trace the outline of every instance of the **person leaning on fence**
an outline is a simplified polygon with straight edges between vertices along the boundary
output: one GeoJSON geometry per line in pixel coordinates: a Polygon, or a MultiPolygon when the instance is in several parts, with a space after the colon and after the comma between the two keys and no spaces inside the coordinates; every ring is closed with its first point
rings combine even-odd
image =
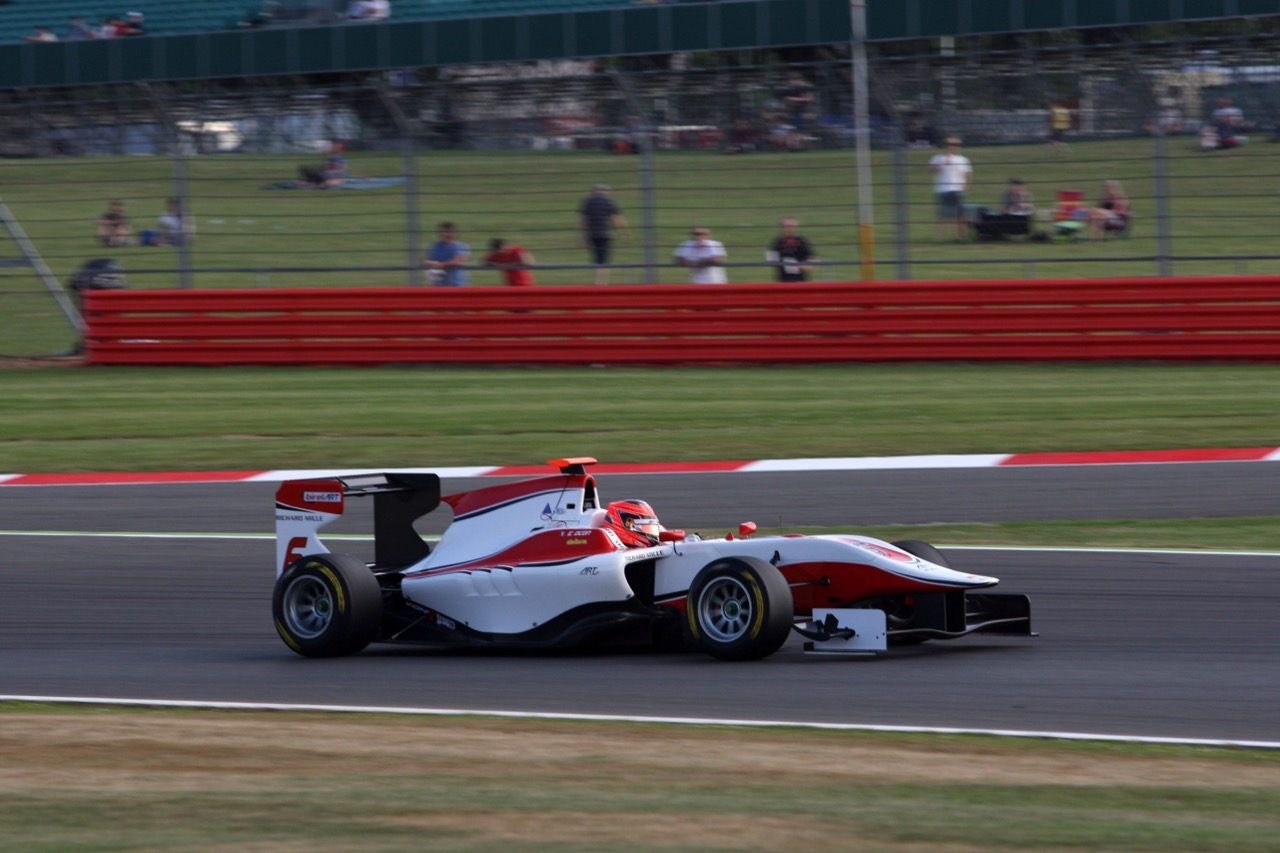
{"type": "Polygon", "coordinates": [[[935,177],[934,187],[938,209],[938,220],[937,231],[939,239],[945,239],[949,227],[954,229],[955,239],[966,240],[968,223],[965,211],[964,195],[972,175],[972,167],[968,158],[958,152],[962,143],[957,137],[949,137],[946,142],[946,152],[935,155],[930,161],[930,168],[935,177]]]}
{"type": "Polygon", "coordinates": [[[580,207],[580,228],[584,245],[590,248],[593,262],[596,266],[595,285],[608,284],[609,272],[607,265],[615,228],[625,233],[629,230],[627,223],[611,196],[610,189],[606,184],[596,184],[591,195],[584,199],[580,207]]]}
{"type": "Polygon", "coordinates": [[[97,221],[97,234],[99,242],[104,246],[111,247],[121,247],[129,245],[131,229],[129,218],[125,212],[123,202],[117,200],[110,203],[107,211],[101,215],[97,221]]]}
{"type": "Polygon", "coordinates": [[[684,241],[674,252],[674,257],[680,265],[692,270],[690,280],[691,284],[727,284],[727,276],[723,265],[727,259],[726,250],[721,242],[711,239],[709,228],[698,226],[692,230],[692,239],[684,241]]]}
{"type": "Polygon", "coordinates": [[[530,268],[535,264],[535,260],[530,252],[522,246],[507,244],[502,238],[494,238],[490,244],[490,251],[485,260],[486,265],[503,271],[506,285],[516,287],[528,287],[536,284],[530,268]]]}
{"type": "Polygon", "coordinates": [[[456,226],[451,222],[441,222],[439,229],[439,239],[431,246],[424,264],[428,272],[432,285],[440,287],[464,287],[468,285],[468,271],[466,267],[470,260],[469,246],[456,238],[456,226]]]}
{"type": "Polygon", "coordinates": [[[815,254],[812,246],[807,239],[798,233],[798,221],[793,217],[782,217],[779,222],[780,234],[773,242],[766,254],[766,260],[776,264],[776,280],[782,282],[802,282],[808,280],[809,264],[815,254]]]}

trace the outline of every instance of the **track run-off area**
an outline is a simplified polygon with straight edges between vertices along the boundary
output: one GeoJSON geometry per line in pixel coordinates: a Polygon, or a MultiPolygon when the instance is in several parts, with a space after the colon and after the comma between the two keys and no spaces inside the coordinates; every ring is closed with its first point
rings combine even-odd
{"type": "MultiPolygon", "coordinates": [[[[837,659],[804,656],[798,636],[764,662],[723,663],[701,655],[622,650],[563,654],[495,654],[377,645],[351,658],[316,660],[297,658],[278,638],[271,624],[273,481],[0,487],[0,700],[16,700],[519,716],[984,733],[1021,736],[1280,746],[1280,720],[1273,712],[1280,681],[1273,651],[1280,646],[1280,554],[1146,550],[943,548],[955,568],[1001,577],[999,590],[1030,595],[1037,638],[974,637],[893,650],[877,658],[837,659]]],[[[668,525],[716,536],[748,519],[762,526],[833,526],[854,532],[862,525],[1127,518],[1219,518],[1280,515],[1280,466],[1243,461],[856,468],[598,474],[603,499],[645,498],[668,525]]],[[[371,548],[365,519],[356,512],[333,527],[358,557],[371,548]]],[[[495,475],[446,478],[445,493],[475,488],[495,475]]]]}

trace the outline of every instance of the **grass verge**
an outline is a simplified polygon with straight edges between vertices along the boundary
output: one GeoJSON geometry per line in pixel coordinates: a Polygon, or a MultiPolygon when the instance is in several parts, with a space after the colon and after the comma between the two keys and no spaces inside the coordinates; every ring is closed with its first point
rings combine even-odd
{"type": "Polygon", "coordinates": [[[536,463],[566,455],[590,455],[612,462],[1270,446],[1280,441],[1280,412],[1274,401],[1274,368],[1266,365],[1176,365],[944,364],[725,369],[228,369],[136,368],[0,370],[0,398],[6,402],[0,425],[0,472],[37,472],[264,469],[340,466],[394,467],[443,465],[536,463]]]}
{"type": "Polygon", "coordinates": [[[1,830],[9,850],[177,850],[488,851],[771,851],[781,849],[852,849],[888,853],[1063,850],[1248,852],[1270,850],[1280,830],[1280,754],[1251,751],[805,731],[472,719],[42,708],[0,704],[1,830]]]}

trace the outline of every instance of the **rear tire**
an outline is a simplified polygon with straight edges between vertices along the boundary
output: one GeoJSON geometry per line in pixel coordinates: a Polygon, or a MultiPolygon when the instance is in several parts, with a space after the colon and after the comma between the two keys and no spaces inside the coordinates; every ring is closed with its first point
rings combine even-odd
{"type": "Polygon", "coordinates": [[[696,647],[721,660],[753,660],[763,658],[777,651],[785,642],[794,623],[794,602],[789,586],[780,571],[774,565],[756,558],[744,557],[719,561],[702,568],[691,585],[687,601],[686,624],[696,647]]]}
{"type": "Polygon", "coordinates": [[[311,657],[330,657],[354,654],[367,646],[377,634],[382,615],[382,594],[376,578],[362,561],[345,554],[316,554],[302,557],[291,565],[277,581],[273,595],[272,608],[276,630],[286,644],[300,655],[311,657]]]}

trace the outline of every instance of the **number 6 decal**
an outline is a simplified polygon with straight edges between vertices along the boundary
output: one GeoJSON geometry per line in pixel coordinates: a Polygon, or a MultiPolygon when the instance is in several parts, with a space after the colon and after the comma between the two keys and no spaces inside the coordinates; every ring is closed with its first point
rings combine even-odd
{"type": "Polygon", "coordinates": [[[307,537],[300,536],[291,538],[285,550],[285,555],[281,571],[285,570],[293,562],[303,556],[308,541],[307,537]]]}

